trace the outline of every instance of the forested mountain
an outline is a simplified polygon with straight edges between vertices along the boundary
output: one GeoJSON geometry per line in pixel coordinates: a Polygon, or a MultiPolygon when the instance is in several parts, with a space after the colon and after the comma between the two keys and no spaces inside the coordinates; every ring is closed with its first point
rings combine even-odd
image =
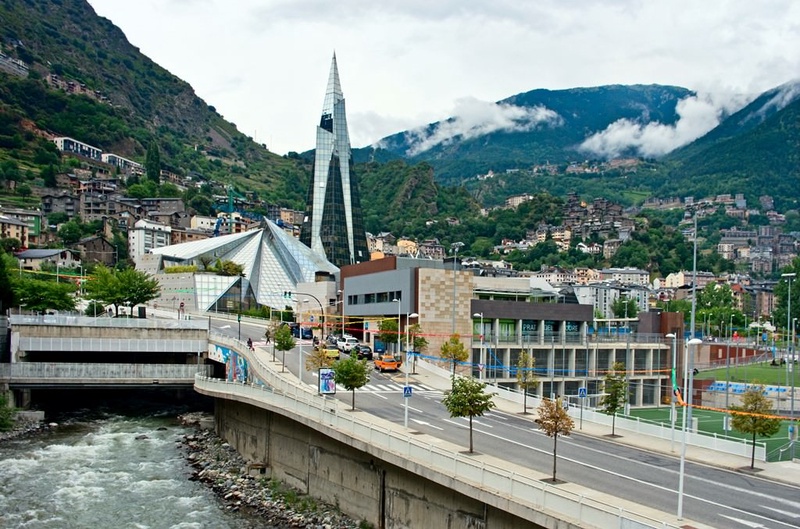
{"type": "Polygon", "coordinates": [[[459,183],[478,174],[524,168],[547,163],[559,165],[592,157],[581,145],[591,135],[602,131],[614,123],[623,120],[643,125],[654,122],[670,125],[677,121],[676,104],[693,93],[685,88],[655,85],[611,86],[550,91],[539,89],[516,95],[498,102],[485,121],[473,123],[457,116],[443,122],[432,123],[422,129],[399,133],[380,140],[374,148],[358,149],[355,155],[357,160],[383,160],[393,157],[401,157],[412,163],[424,161],[434,166],[437,181],[447,184],[459,183]]]}
{"type": "Polygon", "coordinates": [[[299,207],[303,202],[308,172],[292,161],[271,153],[241,133],[195,94],[191,86],[153,62],[128,42],[122,31],[105,18],[99,17],[85,0],[0,0],[0,46],[6,55],[24,61],[30,68],[30,76],[23,80],[0,72],[0,135],[6,137],[5,143],[18,149],[22,161],[37,167],[33,159],[24,155],[37,150],[32,140],[41,133],[68,136],[137,161],[143,161],[147,147],[153,140],[159,146],[165,168],[181,174],[194,171],[216,181],[236,183],[242,190],[260,191],[262,198],[299,207]],[[53,83],[63,83],[62,90],[56,90],[53,83]]]}
{"type": "Polygon", "coordinates": [[[667,179],[656,191],[682,189],[697,196],[707,196],[734,190],[772,195],[779,210],[797,208],[800,191],[800,80],[766,92],[738,112],[729,117],[713,130],[689,145],[670,154],[664,161],[668,164],[667,179]]]}

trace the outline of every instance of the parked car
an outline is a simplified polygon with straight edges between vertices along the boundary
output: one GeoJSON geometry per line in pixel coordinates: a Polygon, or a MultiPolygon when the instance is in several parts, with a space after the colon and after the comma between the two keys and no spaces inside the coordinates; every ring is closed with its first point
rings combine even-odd
{"type": "Polygon", "coordinates": [[[303,339],[313,339],[313,333],[311,328],[303,328],[297,323],[292,322],[287,324],[291,330],[291,335],[296,338],[301,338],[301,334],[303,339]]]}
{"type": "Polygon", "coordinates": [[[358,359],[360,360],[364,359],[371,360],[373,359],[373,354],[372,349],[367,345],[363,344],[359,344],[350,352],[351,356],[355,353],[358,359]]]}

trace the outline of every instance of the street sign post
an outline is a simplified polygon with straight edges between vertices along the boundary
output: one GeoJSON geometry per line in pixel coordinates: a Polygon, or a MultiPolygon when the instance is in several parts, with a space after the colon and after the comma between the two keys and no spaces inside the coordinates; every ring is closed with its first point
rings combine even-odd
{"type": "Polygon", "coordinates": [[[403,394],[404,398],[408,398],[412,397],[412,387],[410,386],[404,386],[403,390],[403,394]]]}

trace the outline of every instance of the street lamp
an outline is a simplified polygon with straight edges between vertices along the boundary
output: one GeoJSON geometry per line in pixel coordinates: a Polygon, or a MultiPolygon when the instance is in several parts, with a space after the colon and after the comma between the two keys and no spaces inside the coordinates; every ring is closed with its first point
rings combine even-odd
{"type": "Polygon", "coordinates": [[[672,372],[671,377],[672,383],[671,406],[671,452],[674,452],[675,424],[676,417],[675,402],[675,390],[677,386],[676,381],[676,370],[677,366],[676,353],[676,339],[677,337],[675,333],[670,333],[665,335],[672,340],[672,372]]]}
{"type": "MultiPolygon", "coordinates": [[[[405,369],[405,387],[409,388],[409,375],[410,367],[409,354],[410,350],[409,337],[409,318],[419,318],[419,313],[407,314],[406,325],[406,356],[405,360],[406,364],[405,369]]],[[[409,399],[404,390],[404,427],[408,429],[408,421],[409,399]]]]}
{"type": "Polygon", "coordinates": [[[400,330],[401,322],[401,299],[396,298],[391,301],[398,303],[398,318],[397,341],[397,353],[399,356],[401,349],[401,334],[400,330]]]}
{"type": "Polygon", "coordinates": [[[453,264],[453,295],[452,318],[452,333],[454,336],[456,328],[455,326],[456,306],[456,267],[458,250],[465,245],[463,242],[456,242],[451,245],[451,249],[454,253],[453,264]]]}
{"type": "MultiPolygon", "coordinates": [[[[730,347],[733,335],[732,326],[733,314],[731,314],[730,319],[728,332],[729,338],[727,343],[726,362],[726,378],[725,407],[727,411],[729,408],[730,378],[730,347]]],[[[727,421],[725,430],[728,431],[727,425],[727,421]]]]}
{"type": "Polygon", "coordinates": [[[337,296],[342,298],[337,302],[341,304],[340,310],[341,322],[341,330],[342,338],[344,337],[345,331],[344,303],[343,290],[337,290],[337,296]]]}
{"type": "MultiPolygon", "coordinates": [[[[298,378],[301,385],[303,381],[302,376],[303,371],[302,366],[303,355],[302,346],[302,339],[303,333],[302,328],[303,318],[301,309],[300,314],[300,321],[298,324],[298,378]]],[[[300,302],[303,303],[308,303],[309,299],[305,299],[300,302]]]]}
{"type": "Polygon", "coordinates": [[[485,362],[484,334],[484,317],[483,312],[473,314],[473,317],[480,318],[480,339],[479,370],[479,380],[483,381],[484,377],[484,371],[486,367],[485,362]]]}
{"type": "Polygon", "coordinates": [[[687,387],[691,382],[691,378],[688,366],[689,347],[700,345],[703,341],[693,337],[685,346],[684,361],[684,401],[687,408],[684,412],[682,418],[682,445],[680,462],[679,479],[677,519],[682,520],[683,502],[683,494],[685,470],[686,446],[687,420],[687,412],[691,407],[691,388],[687,387]]]}

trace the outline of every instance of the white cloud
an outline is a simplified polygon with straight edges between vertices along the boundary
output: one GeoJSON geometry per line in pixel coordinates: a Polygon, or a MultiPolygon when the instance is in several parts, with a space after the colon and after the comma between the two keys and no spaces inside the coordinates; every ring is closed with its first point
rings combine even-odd
{"type": "Polygon", "coordinates": [[[642,157],[660,157],[702,136],[717,126],[724,117],[739,109],[747,103],[749,98],[741,95],[723,94],[719,92],[715,94],[709,93],[686,97],[677,103],[676,109],[679,119],[673,126],[658,122],[640,123],[627,119],[621,119],[611,124],[604,130],[588,137],[580,146],[582,150],[603,158],[612,158],[631,152],[642,157]]]}
{"type": "Polygon", "coordinates": [[[540,0],[535,2],[460,0],[342,0],[338,2],[316,0],[88,0],[95,9],[121,27],[131,41],[155,61],[191,84],[200,96],[248,134],[258,133],[276,153],[313,148],[332,52],[336,50],[354,147],[370,144],[387,135],[441,119],[460,97],[494,102],[535,88],[560,89],[617,84],[660,84],[682,86],[705,94],[718,85],[730,92],[757,94],[786,82],[800,71],[800,1],[704,0],[672,0],[665,2],[634,0],[540,0]]]}
{"type": "Polygon", "coordinates": [[[451,119],[440,121],[430,133],[425,126],[407,132],[407,139],[410,145],[407,155],[415,155],[441,144],[447,144],[455,139],[465,140],[500,131],[513,132],[528,131],[542,124],[554,126],[561,124],[561,119],[556,112],[542,106],[526,107],[482,101],[472,98],[463,98],[458,100],[451,119]]]}

